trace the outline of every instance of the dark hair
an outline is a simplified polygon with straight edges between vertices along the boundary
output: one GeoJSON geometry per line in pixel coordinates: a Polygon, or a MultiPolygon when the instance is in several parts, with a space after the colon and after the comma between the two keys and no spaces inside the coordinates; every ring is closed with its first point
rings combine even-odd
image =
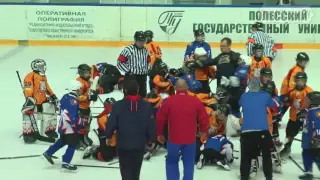
{"type": "Polygon", "coordinates": [[[124,83],[124,91],[125,95],[137,95],[139,90],[139,85],[136,80],[132,79],[128,79],[130,80],[125,80],[124,83]]]}
{"type": "Polygon", "coordinates": [[[221,38],[221,42],[226,41],[228,46],[230,46],[232,44],[232,40],[230,38],[226,37],[225,36],[222,40],[221,38]]]}

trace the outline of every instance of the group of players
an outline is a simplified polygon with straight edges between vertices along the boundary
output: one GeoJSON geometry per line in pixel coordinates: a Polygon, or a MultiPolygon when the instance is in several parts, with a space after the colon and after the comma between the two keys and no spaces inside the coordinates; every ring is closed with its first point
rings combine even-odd
{"type": "MultiPolygon", "coordinates": [[[[210,45],[204,41],[205,34],[200,30],[194,31],[195,41],[187,46],[183,68],[169,69],[167,65],[161,58],[161,51],[158,45],[152,41],[153,35],[152,31],[146,31],[147,46],[152,58],[149,74],[150,84],[150,91],[145,99],[153,105],[155,114],[165,98],[174,94],[175,81],[179,78],[185,79],[189,86],[189,95],[198,97],[203,103],[209,116],[210,126],[207,137],[198,138],[196,160],[197,168],[201,169],[205,164],[215,163],[227,170],[231,169],[230,164],[234,159],[233,154],[234,148],[232,142],[226,138],[226,134],[236,136],[240,133],[242,119],[238,102],[241,94],[245,92],[248,79],[257,78],[261,81],[261,90],[268,92],[279,105],[273,109],[267,109],[270,131],[274,138],[274,146],[270,147],[276,171],[281,171],[281,158],[290,153],[290,147],[295,137],[303,127],[304,137],[310,138],[302,141],[304,145],[311,140],[310,134],[314,136],[313,129],[320,129],[320,110],[318,110],[320,93],[311,89],[307,84],[307,75],[304,71],[309,61],[307,53],[298,53],[296,59],[296,65],[290,69],[281,86],[280,95],[272,78],[272,62],[269,57],[264,56],[265,47],[257,42],[252,45],[252,53],[247,56],[236,53],[221,46],[222,53],[216,58],[212,58],[210,45]],[[284,144],[284,148],[280,151],[282,144],[279,139],[278,125],[283,116],[290,107],[290,117],[286,130],[286,140],[284,144]],[[209,84],[215,78],[218,82],[216,93],[212,93],[209,84]],[[307,108],[311,107],[315,114],[306,121],[307,108]],[[224,67],[228,69],[234,69],[234,71],[221,71],[224,67]]],[[[105,63],[90,66],[86,64],[78,65],[78,72],[79,76],[69,90],[71,92],[62,97],[58,107],[58,99],[50,87],[45,76],[46,64],[44,60],[37,59],[30,63],[33,71],[26,76],[24,82],[24,91],[26,98],[26,102],[23,107],[23,136],[25,143],[32,143],[44,135],[50,138],[57,138],[58,134],[55,131],[57,124],[56,113],[59,109],[60,120],[59,131],[61,135],[59,140],[44,153],[44,157],[53,164],[52,155],[64,145],[69,145],[63,160],[63,168],[75,170],[75,166],[70,163],[75,150],[80,149],[85,150],[83,159],[91,157],[101,161],[111,161],[117,156],[116,145],[116,131],[111,140],[106,141],[103,135],[104,130],[107,125],[108,116],[111,111],[115,98],[108,98],[103,102],[105,110],[96,118],[99,126],[97,134],[100,140],[100,146],[94,146],[88,135],[92,118],[90,110],[90,102],[100,100],[98,94],[109,93],[117,89],[121,90],[123,77],[115,66],[105,63]],[[37,119],[41,122],[41,133],[37,127],[37,119]]],[[[314,161],[319,165],[320,153],[309,146],[303,146],[304,150],[303,158],[309,158],[309,165],[305,164],[307,174],[300,179],[312,179],[310,164],[314,161]]],[[[146,148],[145,158],[149,159],[162,147],[166,147],[164,140],[159,138],[154,149],[146,148]]],[[[252,175],[255,176],[259,167],[258,157],[261,153],[257,149],[257,153],[252,158],[252,175]]],[[[224,38],[221,44],[226,42],[226,46],[230,46],[230,38],[224,38]]]]}

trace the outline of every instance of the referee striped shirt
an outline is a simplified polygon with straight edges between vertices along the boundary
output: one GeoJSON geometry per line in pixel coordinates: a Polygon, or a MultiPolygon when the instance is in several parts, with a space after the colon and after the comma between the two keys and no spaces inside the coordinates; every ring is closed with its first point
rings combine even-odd
{"type": "Polygon", "coordinates": [[[134,44],[131,44],[123,49],[120,54],[118,58],[117,67],[120,71],[131,74],[136,75],[146,75],[148,72],[149,68],[150,58],[149,53],[146,47],[141,48],[137,48],[134,44]]]}
{"type": "Polygon", "coordinates": [[[255,32],[254,32],[249,36],[247,44],[247,48],[248,54],[249,56],[253,56],[252,48],[254,43],[255,44],[258,43],[258,44],[262,44],[264,48],[264,56],[270,57],[274,59],[276,55],[276,50],[274,46],[274,40],[267,34],[261,31],[257,31],[255,32]]]}

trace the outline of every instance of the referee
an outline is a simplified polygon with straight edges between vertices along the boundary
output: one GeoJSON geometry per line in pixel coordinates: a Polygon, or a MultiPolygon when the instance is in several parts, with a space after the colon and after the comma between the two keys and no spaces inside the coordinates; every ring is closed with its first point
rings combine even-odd
{"type": "Polygon", "coordinates": [[[272,61],[275,59],[276,55],[276,49],[274,46],[274,41],[271,36],[270,36],[264,32],[263,33],[264,28],[264,24],[260,22],[256,22],[256,23],[252,25],[252,32],[248,39],[247,44],[248,57],[249,56],[253,56],[253,52],[252,47],[253,49],[253,44],[262,44],[264,48],[264,55],[262,55],[267,57],[272,61]]]}
{"type": "Polygon", "coordinates": [[[136,80],[139,85],[139,95],[143,98],[146,96],[147,92],[147,75],[149,68],[150,58],[148,50],[145,46],[146,40],[146,39],[145,35],[143,31],[136,31],[134,37],[135,42],[132,44],[124,48],[121,52],[118,58],[117,67],[119,70],[124,72],[125,74],[125,80],[134,79],[136,80]]]}

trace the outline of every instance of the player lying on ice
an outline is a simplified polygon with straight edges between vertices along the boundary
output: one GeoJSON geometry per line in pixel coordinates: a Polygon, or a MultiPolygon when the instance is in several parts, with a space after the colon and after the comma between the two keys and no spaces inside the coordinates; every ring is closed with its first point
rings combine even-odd
{"type": "Polygon", "coordinates": [[[228,116],[230,113],[230,106],[226,104],[218,104],[215,111],[214,111],[212,107],[206,107],[207,112],[209,115],[210,123],[210,127],[208,132],[209,138],[207,139],[203,139],[199,138],[197,144],[197,152],[196,154],[197,168],[200,169],[206,164],[214,163],[229,171],[231,168],[228,164],[233,162],[233,145],[226,137],[226,124],[228,116]]]}
{"type": "Polygon", "coordinates": [[[104,132],[106,127],[108,123],[108,119],[109,113],[110,113],[112,108],[112,104],[116,102],[114,98],[107,98],[104,103],[104,107],[105,107],[104,111],[98,115],[98,120],[97,118],[99,128],[98,129],[98,135],[100,143],[99,145],[94,145],[86,148],[83,155],[83,159],[87,159],[91,157],[92,157],[97,160],[107,162],[111,161],[117,156],[116,143],[116,131],[112,136],[112,138],[108,140],[108,143],[106,143],[106,137],[104,137],[104,132]]]}
{"type": "Polygon", "coordinates": [[[98,88],[99,94],[105,94],[113,92],[113,90],[122,90],[122,86],[124,78],[124,77],[116,67],[110,64],[106,63],[97,63],[99,64],[92,65],[91,70],[92,80],[97,79],[98,79],[98,88]]]}

